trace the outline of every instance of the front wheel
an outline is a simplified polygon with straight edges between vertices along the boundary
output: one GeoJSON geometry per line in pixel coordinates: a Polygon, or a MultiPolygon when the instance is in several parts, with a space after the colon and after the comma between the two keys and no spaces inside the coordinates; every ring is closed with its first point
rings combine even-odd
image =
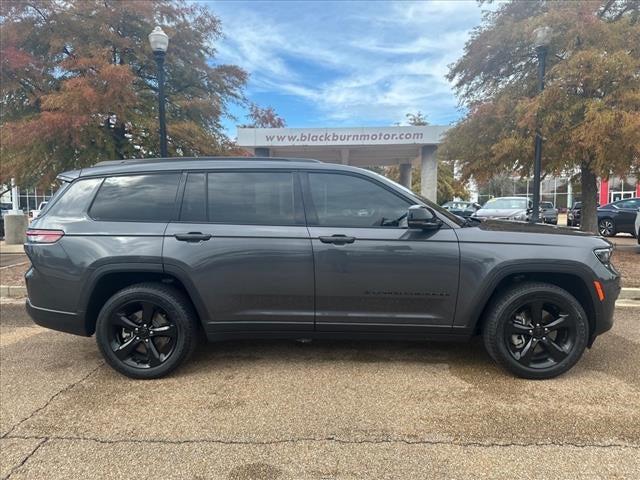
{"type": "Polygon", "coordinates": [[[557,376],[567,371],[579,360],[587,345],[589,331],[587,317],[582,307],[574,297],[564,289],[551,284],[530,282],[519,285],[509,290],[494,301],[490,307],[484,326],[483,336],[486,349],[495,361],[508,370],[523,378],[534,379],[545,379],[557,376]]]}
{"type": "Polygon", "coordinates": [[[598,229],[601,236],[609,237],[616,235],[616,229],[613,220],[608,218],[605,218],[598,221],[598,229]]]}
{"type": "Polygon", "coordinates": [[[187,359],[195,348],[197,332],[196,315],[188,299],[178,290],[167,285],[156,283],[147,283],[134,285],[117,292],[105,304],[99,314],[96,326],[96,338],[99,349],[109,365],[120,373],[132,378],[146,379],[159,378],[171,372],[187,359]]]}

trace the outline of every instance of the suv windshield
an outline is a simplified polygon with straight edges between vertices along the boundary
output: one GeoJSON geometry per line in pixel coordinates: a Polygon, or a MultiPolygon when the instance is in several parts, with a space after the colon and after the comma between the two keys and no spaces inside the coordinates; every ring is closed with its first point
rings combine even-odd
{"type": "Polygon", "coordinates": [[[523,210],[528,208],[528,199],[524,198],[498,198],[489,200],[484,204],[483,208],[488,209],[519,209],[523,210]]]}

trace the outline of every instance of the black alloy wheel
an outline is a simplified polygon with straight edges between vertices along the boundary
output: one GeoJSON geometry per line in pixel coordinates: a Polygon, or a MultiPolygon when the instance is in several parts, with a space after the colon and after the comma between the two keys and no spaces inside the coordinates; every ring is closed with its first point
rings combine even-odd
{"type": "Polygon", "coordinates": [[[103,356],[111,367],[129,377],[148,379],[161,377],[172,371],[188,358],[196,346],[197,326],[197,317],[189,299],[180,291],[169,285],[158,283],[145,283],[131,286],[116,293],[105,303],[98,317],[96,325],[96,340],[103,356]]]}
{"type": "Polygon", "coordinates": [[[538,379],[552,378],[567,371],[578,361],[588,344],[589,328],[587,317],[580,303],[567,291],[555,285],[537,282],[523,282],[512,287],[494,299],[488,308],[483,327],[483,334],[485,346],[491,357],[503,367],[523,378],[538,379]]]}
{"type": "Polygon", "coordinates": [[[111,314],[109,320],[111,326],[110,331],[109,344],[116,357],[125,364],[137,368],[149,368],[156,367],[167,361],[174,351],[178,333],[176,325],[165,311],[158,305],[150,301],[133,301],[125,304],[111,314]]]}
{"type": "Polygon", "coordinates": [[[505,324],[504,333],[504,340],[509,352],[516,361],[527,368],[538,369],[546,369],[555,366],[567,358],[576,342],[577,328],[575,318],[566,311],[555,300],[538,298],[527,302],[515,308],[509,316],[509,321],[505,324]]]}

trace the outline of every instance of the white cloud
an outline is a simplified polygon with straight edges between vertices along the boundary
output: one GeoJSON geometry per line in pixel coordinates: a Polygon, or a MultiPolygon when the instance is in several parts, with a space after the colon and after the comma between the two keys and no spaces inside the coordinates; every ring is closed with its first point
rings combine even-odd
{"type": "Polygon", "coordinates": [[[432,122],[447,123],[458,115],[451,87],[445,78],[449,64],[459,57],[472,27],[480,21],[480,10],[475,2],[459,1],[438,2],[364,3],[330,3],[224,2],[211,7],[222,18],[225,39],[218,47],[219,60],[240,65],[251,74],[249,95],[252,91],[292,96],[313,106],[327,122],[354,124],[374,121],[387,124],[404,121],[406,113],[422,110],[432,122]]]}

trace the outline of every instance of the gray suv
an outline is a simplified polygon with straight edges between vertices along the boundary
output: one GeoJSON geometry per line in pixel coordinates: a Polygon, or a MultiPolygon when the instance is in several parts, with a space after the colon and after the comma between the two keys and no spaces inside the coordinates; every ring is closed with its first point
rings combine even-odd
{"type": "Polygon", "coordinates": [[[566,229],[518,222],[464,220],[380,175],[353,167],[294,159],[203,158],[114,161],[59,175],[64,184],[29,229],[25,249],[33,265],[25,275],[28,292],[27,309],[37,324],[61,331],[95,337],[105,359],[115,370],[134,378],[163,377],[187,359],[202,334],[210,341],[241,338],[335,338],[463,340],[482,334],[488,353],[503,367],[524,378],[550,378],[570,369],[599,334],[611,329],[615,302],[619,292],[619,276],[610,262],[612,244],[601,238],[566,229]]]}

